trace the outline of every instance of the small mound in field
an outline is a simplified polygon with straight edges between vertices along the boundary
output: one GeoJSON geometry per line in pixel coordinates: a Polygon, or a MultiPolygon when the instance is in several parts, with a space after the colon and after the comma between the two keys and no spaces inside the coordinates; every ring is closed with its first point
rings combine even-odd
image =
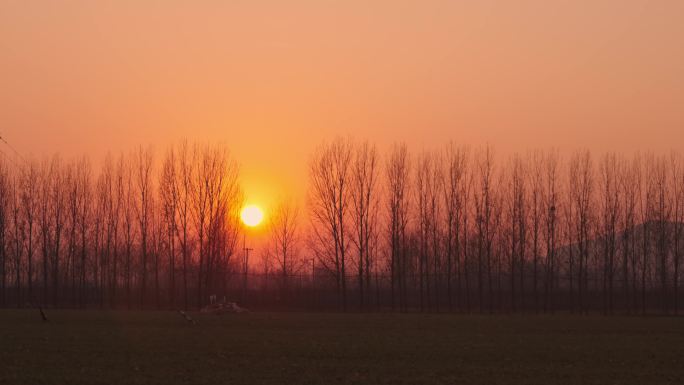
{"type": "Polygon", "coordinates": [[[200,313],[206,314],[210,314],[219,315],[227,313],[246,313],[250,311],[245,308],[241,307],[234,302],[228,302],[226,303],[216,303],[208,305],[201,309],[200,313]]]}

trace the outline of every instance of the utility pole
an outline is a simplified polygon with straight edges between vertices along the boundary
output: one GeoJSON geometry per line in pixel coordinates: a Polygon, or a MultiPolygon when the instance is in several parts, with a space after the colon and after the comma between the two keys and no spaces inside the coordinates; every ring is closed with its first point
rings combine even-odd
{"type": "Polygon", "coordinates": [[[312,310],[315,306],[316,300],[316,294],[315,273],[315,258],[311,258],[312,265],[311,278],[311,292],[312,306],[312,310]]]}
{"type": "Polygon", "coordinates": [[[253,250],[253,248],[249,248],[245,246],[243,250],[244,250],[243,269],[243,303],[246,301],[247,297],[247,290],[249,266],[249,252],[253,250]]]}

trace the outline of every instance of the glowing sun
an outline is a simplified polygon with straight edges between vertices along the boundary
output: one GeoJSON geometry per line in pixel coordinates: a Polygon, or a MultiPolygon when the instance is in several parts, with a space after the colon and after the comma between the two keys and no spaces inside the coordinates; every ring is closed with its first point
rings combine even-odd
{"type": "Polygon", "coordinates": [[[253,227],[259,225],[263,219],[264,214],[262,210],[256,205],[247,205],[242,209],[241,214],[241,218],[244,224],[250,227],[253,227]]]}

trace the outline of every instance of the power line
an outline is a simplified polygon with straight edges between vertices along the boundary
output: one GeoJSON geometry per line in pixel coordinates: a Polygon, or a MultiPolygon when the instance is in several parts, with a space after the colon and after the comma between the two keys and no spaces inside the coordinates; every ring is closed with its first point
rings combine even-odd
{"type": "Polygon", "coordinates": [[[7,159],[11,162],[16,166],[18,167],[20,166],[15,159],[11,158],[10,156],[6,154],[6,152],[0,149],[0,155],[1,153],[3,157],[7,159]]]}
{"type": "Polygon", "coordinates": [[[23,162],[28,163],[28,162],[12,145],[8,143],[6,139],[0,134],[0,141],[4,142],[16,155],[19,159],[20,158],[23,162]]]}

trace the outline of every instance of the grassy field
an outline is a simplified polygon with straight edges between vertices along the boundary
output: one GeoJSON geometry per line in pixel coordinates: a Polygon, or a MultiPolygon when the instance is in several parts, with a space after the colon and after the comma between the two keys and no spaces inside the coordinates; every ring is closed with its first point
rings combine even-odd
{"type": "Polygon", "coordinates": [[[684,319],[552,316],[469,316],[443,315],[259,313],[217,316],[195,316],[199,323],[193,327],[174,312],[146,312],[48,311],[49,322],[42,322],[36,310],[0,310],[0,384],[375,384],[684,384],[684,319]]]}

